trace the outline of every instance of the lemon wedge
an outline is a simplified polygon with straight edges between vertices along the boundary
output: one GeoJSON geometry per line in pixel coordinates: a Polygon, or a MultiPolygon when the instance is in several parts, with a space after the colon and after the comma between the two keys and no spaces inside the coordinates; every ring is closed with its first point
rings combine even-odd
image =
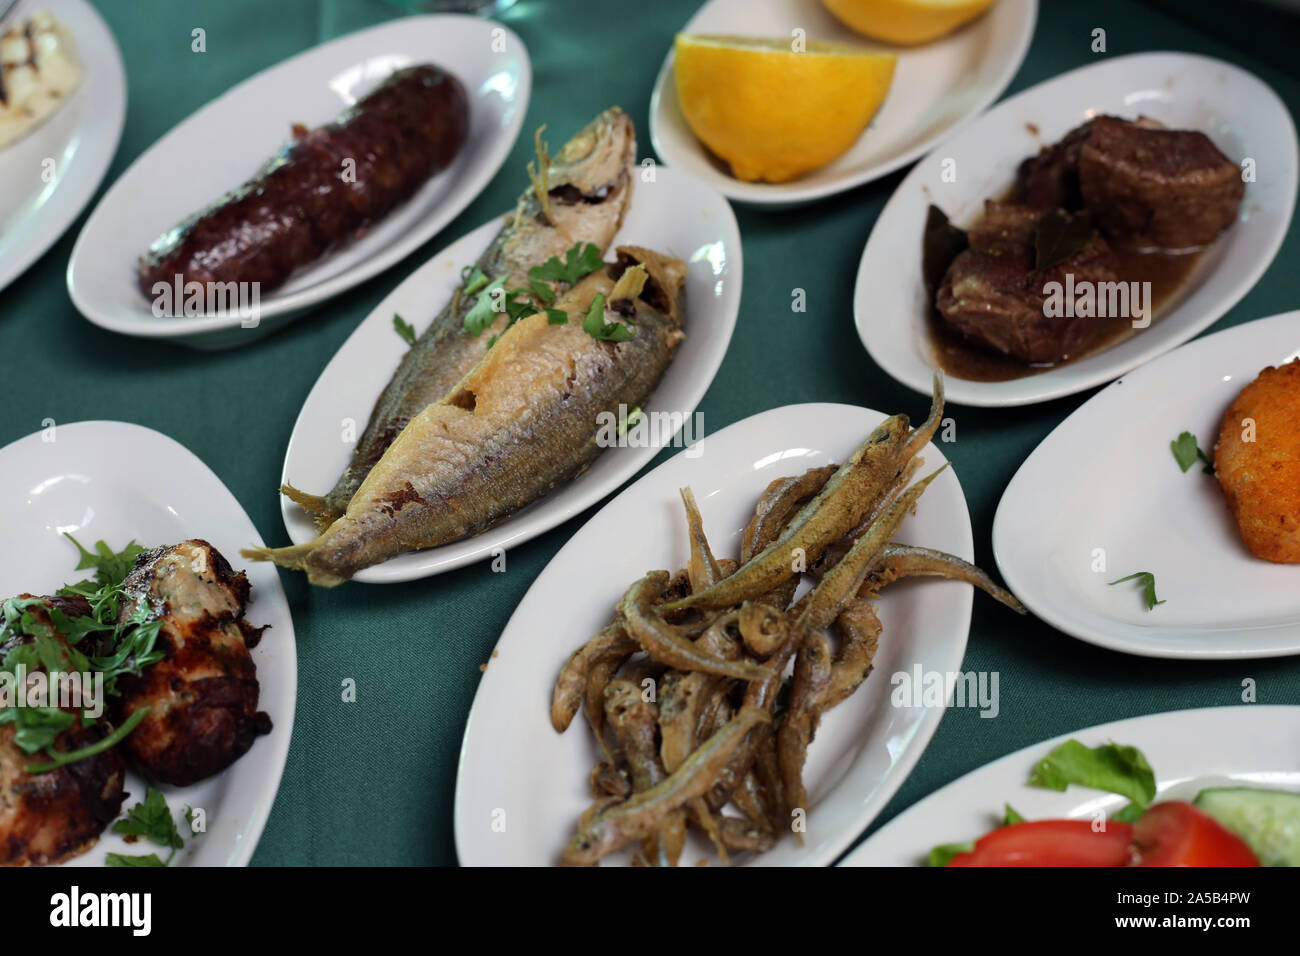
{"type": "Polygon", "coordinates": [[[850,28],[870,38],[902,45],[920,44],[939,38],[981,15],[991,6],[994,0],[823,0],[824,5],[837,17],[850,28]]]}
{"type": "Polygon", "coordinates": [[[880,108],[891,85],[897,59],[895,54],[865,50],[854,46],[807,41],[679,34],[675,40],[677,96],[689,127],[706,146],[730,165],[734,177],[746,181],[787,182],[836,158],[848,150],[880,108]]]}

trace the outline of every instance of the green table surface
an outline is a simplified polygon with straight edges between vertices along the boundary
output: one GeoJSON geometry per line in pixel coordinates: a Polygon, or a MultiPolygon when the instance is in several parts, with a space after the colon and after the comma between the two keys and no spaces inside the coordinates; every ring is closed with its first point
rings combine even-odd
{"type": "MultiPolygon", "coordinates": [[[[454,864],[453,800],[460,739],[483,664],[525,589],[595,508],[511,552],[507,574],[490,573],[485,563],[409,584],[312,589],[299,574],[282,574],[297,632],[299,679],[296,718],[287,768],[254,864],[454,864]],[[349,676],[357,682],[357,702],[342,703],[339,684],[349,676]]],[[[0,299],[0,353],[5,363],[0,445],[39,429],[43,420],[121,419],[157,429],[186,445],[220,475],[270,543],[286,543],[275,490],[293,421],[320,371],[359,321],[409,272],[448,243],[508,207],[521,188],[531,137],[524,135],[490,185],[458,218],[406,260],[252,346],[213,354],[111,334],[86,323],[69,301],[63,274],[83,217],[0,299]]],[[[903,172],[814,204],[780,212],[737,206],[745,259],[742,313],[728,355],[700,407],[710,431],[771,407],[811,401],[845,402],[920,415],[926,400],[885,376],[860,346],[852,322],[852,293],[859,256],[875,220],[903,172]],[[808,312],[792,316],[788,305],[793,287],[808,289],[808,312]]],[[[985,720],[973,708],[949,710],[913,772],[875,823],[876,827],[943,784],[1006,753],[1052,736],[1106,721],[1174,709],[1239,703],[1243,678],[1255,678],[1261,704],[1300,701],[1300,658],[1212,663],[1155,660],[1117,654],[1080,642],[976,595],[965,669],[1000,673],[1000,714],[985,720]]],[[[402,14],[383,0],[96,0],[123,50],[129,85],[127,126],[104,188],[160,136],[203,104],[246,77],[319,42],[402,14]],[[207,53],[191,53],[190,30],[207,31],[207,53]]],[[[524,0],[501,18],[526,40],[535,78],[524,131],[546,122],[555,139],[614,102],[629,110],[641,133],[640,154],[651,155],[647,131],[651,86],[673,35],[699,5],[693,0],[524,0]]],[[[1089,46],[1093,28],[1106,28],[1110,55],[1169,48],[1220,57],[1256,72],[1297,113],[1300,91],[1292,57],[1300,22],[1251,3],[1206,5],[1044,0],[1031,49],[1008,94],[1098,59],[1089,46]]],[[[952,408],[958,439],[945,447],[968,496],[978,562],[991,567],[990,529],[1000,494],[1027,454],[1091,393],[1009,411],[952,408]]],[[[1273,267],[1214,330],[1300,306],[1299,237],[1295,223],[1273,267]]]]}

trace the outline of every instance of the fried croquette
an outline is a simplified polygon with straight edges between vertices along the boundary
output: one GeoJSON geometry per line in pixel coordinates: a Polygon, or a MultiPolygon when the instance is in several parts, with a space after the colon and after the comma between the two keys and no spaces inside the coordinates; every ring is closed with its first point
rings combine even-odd
{"type": "Polygon", "coordinates": [[[1278,367],[1266,367],[1253,382],[1245,387],[1225,413],[1215,451],[1215,471],[1247,547],[1257,557],[1277,563],[1300,563],[1300,358],[1278,367]]]}

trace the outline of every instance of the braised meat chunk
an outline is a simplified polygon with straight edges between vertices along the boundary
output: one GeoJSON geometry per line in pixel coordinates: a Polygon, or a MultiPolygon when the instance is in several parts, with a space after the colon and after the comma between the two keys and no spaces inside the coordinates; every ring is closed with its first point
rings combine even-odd
{"type": "MultiPolygon", "coordinates": [[[[33,773],[25,768],[52,762],[44,748],[33,753],[18,745],[19,720],[0,723],[0,865],[40,865],[56,863],[85,851],[119,813],[124,797],[125,760],[116,748],[48,771],[33,773]]],[[[34,625],[21,634],[7,628],[0,631],[0,659],[7,658],[14,649],[34,642],[31,631],[45,632],[43,640],[58,648],[64,662],[70,664],[72,655],[65,638],[53,627],[47,608],[57,607],[71,618],[91,613],[84,598],[40,597],[41,605],[26,606],[25,613],[32,615],[34,625]]],[[[113,726],[103,718],[88,726],[83,723],[79,707],[60,708],[74,716],[48,747],[57,752],[69,752],[91,746],[113,732],[113,726]]],[[[17,600],[25,602],[34,596],[24,594],[17,600]]]]}
{"type": "Polygon", "coordinates": [[[1074,129],[1059,142],[1045,147],[1036,155],[1023,160],[1017,170],[1016,182],[1011,197],[1014,203],[1042,211],[1060,208],[1073,212],[1083,207],[1083,199],[1080,188],[1078,167],[1081,148],[1090,135],[1092,125],[1090,121],[1074,129]]]}
{"type": "Polygon", "coordinates": [[[942,318],[970,338],[992,349],[1032,363],[1052,363],[1068,358],[1092,340],[1099,320],[1096,314],[1061,316],[1046,307],[1049,283],[1071,284],[1115,282],[1117,278],[1115,255],[1095,229],[1074,253],[1041,268],[1035,268],[1035,242],[1039,220],[1045,215],[1021,206],[990,202],[984,219],[969,232],[971,248],[958,255],[947,271],[934,302],[942,318]]]}
{"type": "Polygon", "coordinates": [[[1078,155],[1078,177],[1083,200],[1106,236],[1125,239],[1138,246],[1174,250],[1191,249],[1206,245],[1235,220],[1245,186],[1239,169],[1202,132],[1151,128],[1112,117],[1100,117],[1091,123],[1091,130],[1078,155]]]}
{"type": "Polygon", "coordinates": [[[117,715],[121,721],[143,705],[151,711],[123,744],[132,763],[159,781],[187,786],[222,770],[249,750],[257,736],[270,732],[270,717],[258,711],[259,687],[250,651],[262,633],[243,619],[250,588],[243,572],[236,573],[222,555],[205,540],[195,539],[143,553],[123,583],[125,594],[119,612],[125,621],[147,600],[150,620],[163,621],[156,647],[167,655],[140,675],[121,679],[117,715]]]}

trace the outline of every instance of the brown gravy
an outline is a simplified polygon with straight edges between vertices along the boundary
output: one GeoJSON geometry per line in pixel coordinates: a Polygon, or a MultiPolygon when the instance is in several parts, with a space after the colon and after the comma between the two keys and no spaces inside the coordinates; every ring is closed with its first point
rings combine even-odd
{"type": "MultiPolygon", "coordinates": [[[[1018,358],[996,352],[966,338],[960,331],[943,321],[937,309],[931,307],[927,321],[929,342],[936,361],[948,376],[972,381],[993,382],[1023,378],[1074,362],[1113,346],[1142,330],[1134,329],[1129,319],[1110,318],[1099,322],[1093,340],[1078,353],[1060,362],[1030,364],[1018,358]]],[[[1152,326],[1161,319],[1166,307],[1188,281],[1206,249],[1175,253],[1134,251],[1111,246],[1119,261],[1118,278],[1122,282],[1145,281],[1151,282],[1151,304],[1152,326]]]]}

